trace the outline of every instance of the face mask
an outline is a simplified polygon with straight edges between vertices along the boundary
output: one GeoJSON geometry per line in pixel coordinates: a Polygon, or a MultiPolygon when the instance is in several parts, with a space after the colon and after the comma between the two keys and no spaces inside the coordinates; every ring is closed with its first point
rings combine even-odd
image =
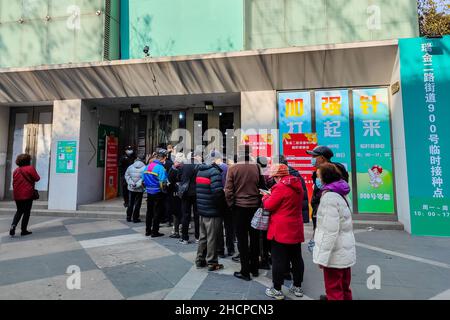
{"type": "Polygon", "coordinates": [[[126,153],[129,157],[130,156],[134,153],[132,150],[127,150],[126,153]]]}
{"type": "Polygon", "coordinates": [[[312,166],[315,167],[316,167],[317,162],[317,158],[312,158],[311,161],[312,166]]]}
{"type": "Polygon", "coordinates": [[[323,185],[323,184],[320,178],[316,178],[316,182],[315,183],[317,187],[317,188],[322,189],[323,185]]]}

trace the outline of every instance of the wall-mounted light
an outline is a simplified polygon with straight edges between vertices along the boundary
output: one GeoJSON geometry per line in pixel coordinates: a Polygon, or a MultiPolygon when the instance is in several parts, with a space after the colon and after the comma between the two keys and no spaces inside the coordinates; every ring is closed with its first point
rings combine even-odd
{"type": "Polygon", "coordinates": [[[131,107],[133,113],[135,114],[139,114],[141,112],[140,105],[138,104],[132,104],[131,107]]]}
{"type": "Polygon", "coordinates": [[[213,102],[209,101],[206,101],[205,104],[205,109],[208,111],[214,111],[214,106],[213,102]]]}
{"type": "Polygon", "coordinates": [[[98,10],[97,12],[96,10],[96,15],[99,16],[102,14],[102,11],[98,10]]]}

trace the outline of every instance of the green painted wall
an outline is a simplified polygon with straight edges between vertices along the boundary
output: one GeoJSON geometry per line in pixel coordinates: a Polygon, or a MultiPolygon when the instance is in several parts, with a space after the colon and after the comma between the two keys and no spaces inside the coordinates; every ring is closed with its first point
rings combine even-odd
{"type": "MultiPolygon", "coordinates": [[[[105,15],[105,0],[0,0],[0,67],[20,67],[50,64],[102,61],[105,48],[104,36],[105,19],[111,19],[105,15]],[[79,12],[79,19],[72,17],[73,12],[79,12]],[[98,10],[103,11],[100,16],[95,15],[98,10]],[[46,16],[51,17],[47,22],[46,16]],[[22,19],[23,23],[18,22],[22,19]]],[[[110,50],[110,59],[119,59],[119,45],[118,41],[119,35],[119,0],[111,0],[112,13],[110,43],[105,47],[110,50]]]]}
{"type": "Polygon", "coordinates": [[[417,5],[416,0],[283,0],[245,0],[246,20],[246,49],[272,48],[324,44],[329,44],[376,40],[394,39],[419,36],[417,5]]]}
{"type": "MultiPolygon", "coordinates": [[[[129,4],[129,17],[122,18],[123,22],[129,18],[129,48],[126,42],[122,44],[122,52],[126,53],[129,49],[130,58],[144,58],[143,48],[147,45],[151,48],[151,56],[155,57],[162,56],[170,56],[219,52],[238,51],[243,49],[244,7],[243,0],[127,0],[129,4]]],[[[123,58],[127,58],[124,54],[123,58]]]]}

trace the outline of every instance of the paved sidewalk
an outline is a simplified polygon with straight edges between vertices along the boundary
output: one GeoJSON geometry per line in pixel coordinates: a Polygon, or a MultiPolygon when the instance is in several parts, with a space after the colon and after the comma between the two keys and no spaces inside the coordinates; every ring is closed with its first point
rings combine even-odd
{"type": "MultiPolygon", "coordinates": [[[[250,282],[241,281],[232,276],[234,271],[239,271],[239,266],[229,258],[221,260],[226,269],[216,273],[208,273],[205,269],[197,270],[194,265],[197,244],[179,245],[176,240],[168,238],[172,228],[161,228],[167,236],[152,240],[144,236],[144,224],[137,225],[118,220],[107,220],[32,216],[30,229],[35,232],[32,236],[23,238],[19,236],[12,239],[7,235],[11,217],[0,217],[0,299],[169,299],[268,300],[264,294],[265,288],[271,284],[271,272],[262,271],[259,277],[250,282]],[[68,278],[67,267],[75,265],[81,269],[81,290],[68,290],[66,284],[68,278]]],[[[450,299],[450,239],[438,238],[416,238],[399,231],[370,231],[357,230],[355,235],[357,239],[357,264],[352,270],[353,277],[352,286],[355,299],[450,299]],[[371,290],[367,289],[367,268],[374,265],[381,268],[381,290],[371,290]]],[[[321,271],[312,262],[312,256],[304,245],[303,252],[305,263],[304,300],[317,299],[324,289],[321,271]]],[[[306,235],[311,237],[311,226],[306,226],[306,235]]],[[[298,299],[289,294],[288,299],[298,299]]]]}

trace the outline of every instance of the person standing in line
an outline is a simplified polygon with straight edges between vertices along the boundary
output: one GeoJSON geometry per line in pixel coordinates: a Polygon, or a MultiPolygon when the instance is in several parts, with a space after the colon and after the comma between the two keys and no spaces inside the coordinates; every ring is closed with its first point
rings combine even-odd
{"type": "MultiPolygon", "coordinates": [[[[164,214],[162,218],[161,216],[161,223],[167,223],[167,227],[172,227],[173,217],[171,213],[171,209],[172,205],[170,202],[171,198],[169,193],[165,194],[164,195],[164,214]]],[[[174,155],[172,154],[173,150],[173,146],[171,144],[167,145],[167,156],[166,160],[164,164],[164,168],[168,174],[170,170],[173,167],[174,163],[173,159],[174,155]]]]}
{"type": "Polygon", "coordinates": [[[145,170],[145,166],[143,157],[138,157],[132,165],[126,170],[125,175],[125,179],[127,183],[128,187],[129,195],[129,205],[127,209],[127,222],[139,223],[143,222],[140,219],[140,212],[143,198],[144,188],[143,184],[142,175],[145,170]]]}
{"type": "Polygon", "coordinates": [[[37,198],[35,190],[35,183],[40,180],[40,176],[31,164],[32,157],[27,154],[21,154],[16,159],[16,165],[18,166],[13,173],[13,196],[17,207],[17,211],[14,217],[9,233],[11,237],[15,236],[15,230],[21,219],[21,235],[24,236],[30,235],[33,233],[27,229],[30,217],[33,201],[37,198]]]}
{"type": "Polygon", "coordinates": [[[200,236],[196,261],[197,268],[202,268],[208,266],[208,271],[215,271],[223,269],[223,265],[219,264],[218,259],[218,255],[219,235],[221,235],[223,240],[223,209],[222,207],[225,200],[222,181],[222,169],[214,162],[210,159],[207,164],[203,164],[199,166],[196,178],[197,207],[200,218],[200,236]]]}
{"type": "Polygon", "coordinates": [[[270,194],[263,195],[263,208],[271,213],[267,237],[271,242],[273,287],[266,290],[266,295],[278,300],[283,300],[285,297],[281,290],[283,285],[286,271],[291,263],[294,282],[290,289],[293,294],[298,297],[303,297],[302,285],[304,272],[304,264],[301,245],[304,241],[304,230],[302,212],[303,187],[299,178],[289,174],[289,170],[287,166],[283,164],[278,164],[271,167],[271,175],[274,179],[276,183],[272,188],[270,194]]]}
{"type": "Polygon", "coordinates": [[[174,159],[174,163],[170,169],[168,173],[168,179],[169,183],[168,188],[168,199],[169,211],[173,218],[173,231],[169,238],[177,239],[181,239],[180,231],[180,227],[182,215],[181,206],[181,200],[178,194],[179,190],[177,180],[180,171],[181,171],[185,161],[186,161],[185,157],[183,153],[177,153],[174,159]]]}
{"type": "Polygon", "coordinates": [[[125,178],[125,174],[128,168],[135,162],[136,158],[137,158],[133,147],[131,146],[127,146],[124,151],[124,155],[121,158],[119,162],[119,173],[121,180],[122,190],[124,202],[124,207],[128,209],[129,203],[129,199],[128,184],[125,178]]]}
{"type": "Polygon", "coordinates": [[[313,261],[323,270],[326,292],[326,296],[321,296],[320,300],[352,300],[352,292],[350,287],[351,279],[351,267],[355,265],[356,261],[356,247],[352,221],[352,214],[347,196],[350,192],[350,188],[347,182],[342,179],[342,174],[334,164],[328,163],[324,163],[317,169],[317,184],[321,191],[321,198],[319,207],[317,213],[317,226],[314,239],[315,245],[313,252],[313,261]]]}
{"type": "Polygon", "coordinates": [[[167,174],[164,168],[164,163],[167,157],[167,152],[163,149],[159,149],[157,152],[156,159],[151,162],[146,168],[143,174],[143,181],[145,185],[147,194],[146,232],[146,237],[150,236],[153,238],[164,236],[165,235],[159,232],[160,219],[164,212],[164,194],[166,191],[168,181],[167,178],[167,174]]]}
{"type": "MultiPolygon", "coordinates": [[[[330,163],[336,166],[337,169],[340,174],[342,179],[348,183],[349,181],[349,175],[344,165],[337,163],[331,161],[334,155],[333,151],[329,147],[323,146],[318,146],[312,151],[307,151],[308,154],[313,156],[311,164],[316,168],[317,168],[323,164],[330,163]]],[[[312,213],[313,228],[316,229],[317,221],[317,211],[320,204],[322,190],[318,187],[316,183],[317,177],[317,169],[312,176],[312,180],[314,183],[313,192],[311,200],[311,204],[313,212],[312,213]]]]}
{"type": "Polygon", "coordinates": [[[250,146],[241,144],[238,148],[238,162],[228,169],[228,173],[225,190],[226,199],[229,206],[233,208],[233,220],[236,227],[238,243],[238,248],[240,256],[241,272],[235,272],[233,276],[246,281],[251,281],[250,273],[255,277],[259,277],[259,232],[251,227],[251,221],[255,213],[261,205],[261,197],[259,189],[263,178],[260,166],[255,162],[251,161],[251,153],[250,146]]]}
{"type": "Polygon", "coordinates": [[[200,236],[199,221],[196,196],[196,177],[198,168],[202,163],[202,155],[200,151],[196,151],[191,153],[187,160],[187,163],[184,164],[179,172],[178,178],[179,184],[179,192],[181,193],[182,205],[182,237],[179,241],[179,244],[188,245],[189,243],[189,229],[192,213],[193,211],[194,217],[195,238],[196,240],[197,244],[200,236]]]}

